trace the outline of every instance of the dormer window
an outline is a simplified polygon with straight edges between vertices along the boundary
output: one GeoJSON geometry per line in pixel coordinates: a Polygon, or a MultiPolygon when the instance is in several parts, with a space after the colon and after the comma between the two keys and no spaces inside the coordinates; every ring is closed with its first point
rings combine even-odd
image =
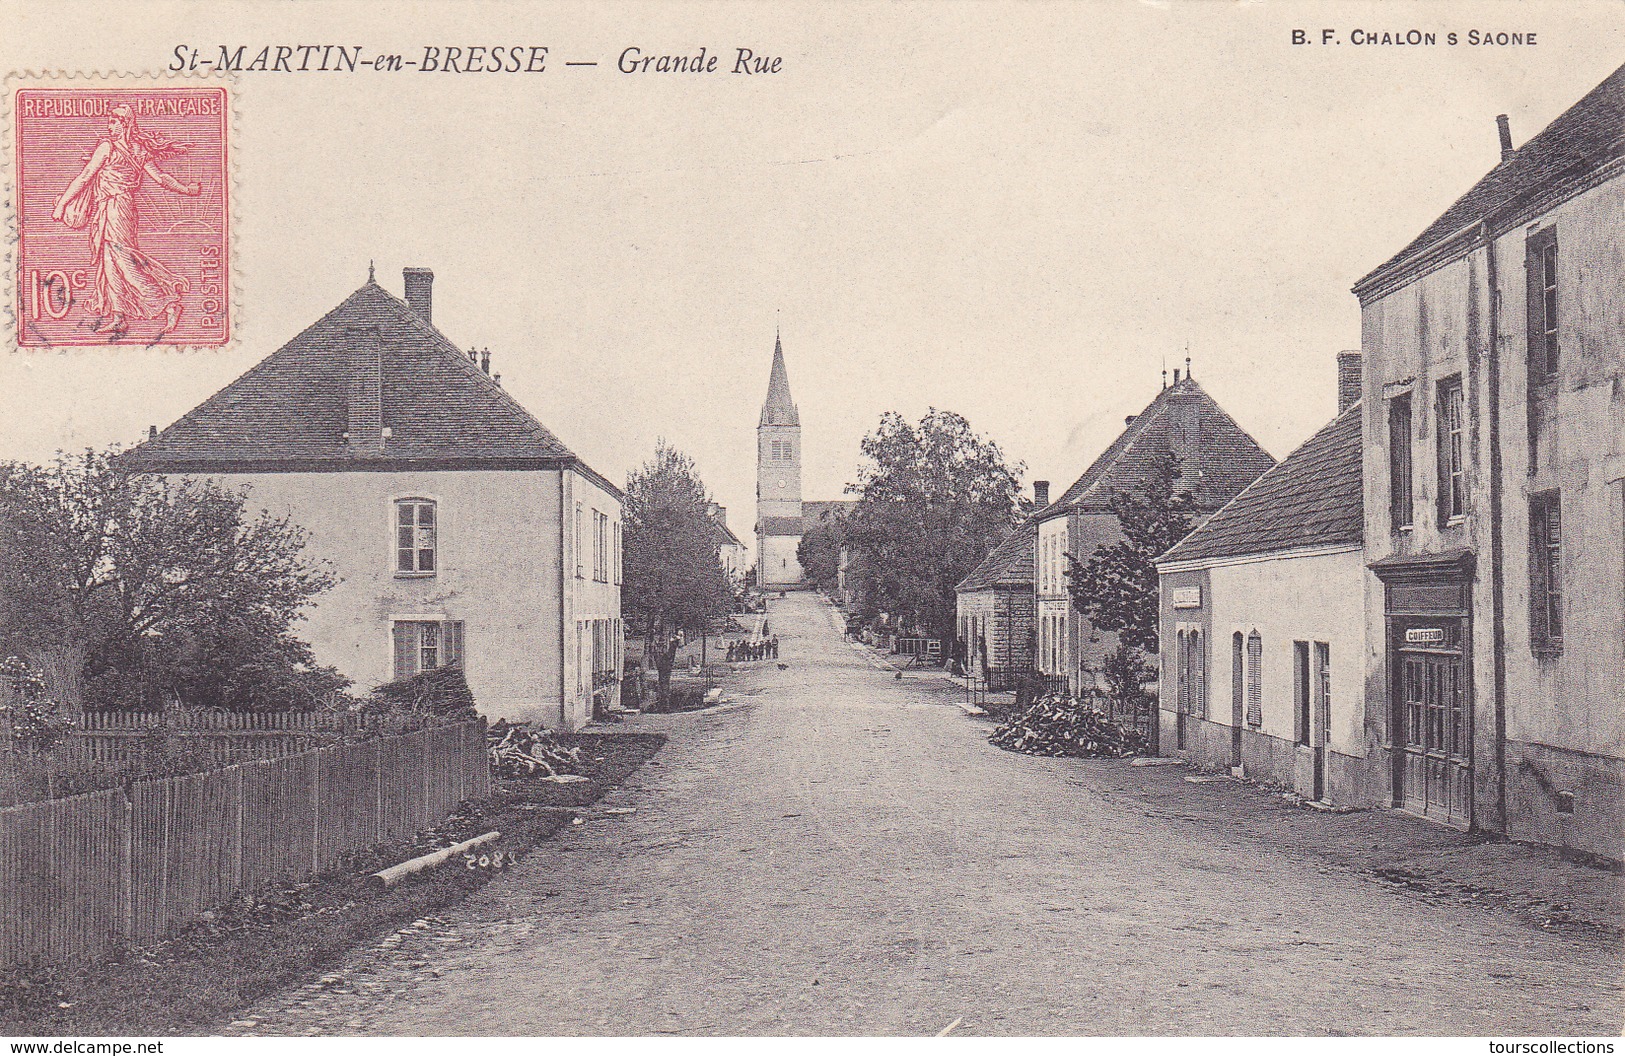
{"type": "Polygon", "coordinates": [[[432,576],[437,570],[437,524],[436,503],[431,500],[415,498],[396,500],[396,574],[402,576],[432,576]]]}

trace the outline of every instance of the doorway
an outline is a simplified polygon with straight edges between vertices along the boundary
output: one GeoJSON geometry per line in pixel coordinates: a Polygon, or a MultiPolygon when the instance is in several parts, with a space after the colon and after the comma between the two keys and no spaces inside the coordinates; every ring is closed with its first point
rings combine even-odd
{"type": "Polygon", "coordinates": [[[1470,686],[1465,676],[1465,659],[1462,647],[1465,620],[1407,621],[1395,631],[1397,654],[1394,721],[1403,755],[1396,771],[1396,802],[1408,811],[1465,828],[1471,821],[1471,769],[1472,743],[1470,686]]]}

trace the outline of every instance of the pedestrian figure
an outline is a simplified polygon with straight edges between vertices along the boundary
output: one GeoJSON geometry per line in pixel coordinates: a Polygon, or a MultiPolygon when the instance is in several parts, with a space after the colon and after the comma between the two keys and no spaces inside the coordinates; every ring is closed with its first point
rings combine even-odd
{"type": "Polygon", "coordinates": [[[777,660],[779,656],[779,640],[775,635],[770,641],[770,653],[772,658],[777,660]]]}

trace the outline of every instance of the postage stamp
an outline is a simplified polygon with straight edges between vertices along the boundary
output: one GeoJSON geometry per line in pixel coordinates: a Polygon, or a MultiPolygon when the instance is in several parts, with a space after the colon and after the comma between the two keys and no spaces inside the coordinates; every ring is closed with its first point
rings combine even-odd
{"type": "Polygon", "coordinates": [[[15,313],[18,344],[24,347],[119,345],[220,346],[231,333],[229,130],[230,107],[225,86],[158,86],[138,87],[18,87],[13,100],[16,227],[15,313]]]}

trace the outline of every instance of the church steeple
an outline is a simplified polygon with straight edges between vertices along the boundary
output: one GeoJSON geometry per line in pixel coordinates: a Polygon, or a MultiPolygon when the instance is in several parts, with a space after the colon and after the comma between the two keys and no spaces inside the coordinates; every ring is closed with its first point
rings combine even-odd
{"type": "Polygon", "coordinates": [[[767,395],[763,405],[759,425],[800,426],[798,412],[791,397],[786,367],[780,339],[776,333],[774,351],[767,395]]]}

